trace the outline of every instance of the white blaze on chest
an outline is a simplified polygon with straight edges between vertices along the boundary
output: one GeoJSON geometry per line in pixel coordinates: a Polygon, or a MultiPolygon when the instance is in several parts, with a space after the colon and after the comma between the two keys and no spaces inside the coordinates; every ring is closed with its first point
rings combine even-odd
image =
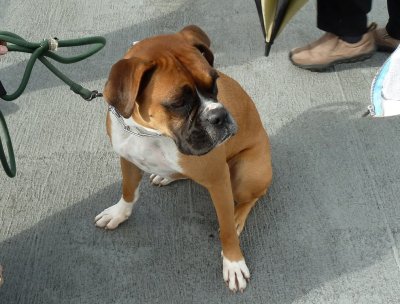
{"type": "MultiPolygon", "coordinates": [[[[148,173],[159,175],[163,177],[168,177],[175,173],[181,173],[182,170],[178,162],[179,160],[179,153],[174,142],[171,138],[163,136],[157,136],[153,137],[141,136],[125,131],[123,127],[114,114],[110,113],[111,123],[111,139],[113,148],[120,156],[133,163],[142,170],[148,173]]],[[[139,127],[145,131],[147,130],[140,126],[131,119],[124,119],[124,123],[130,126],[139,127]]]]}

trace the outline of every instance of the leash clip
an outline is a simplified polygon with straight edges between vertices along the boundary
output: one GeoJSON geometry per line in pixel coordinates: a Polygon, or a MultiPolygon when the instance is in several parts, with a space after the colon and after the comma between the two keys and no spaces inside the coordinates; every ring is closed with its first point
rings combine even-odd
{"type": "Polygon", "coordinates": [[[103,95],[103,94],[98,92],[97,90],[93,90],[91,93],[91,94],[88,98],[84,98],[85,100],[90,101],[94,99],[95,98],[104,96],[103,95]]]}

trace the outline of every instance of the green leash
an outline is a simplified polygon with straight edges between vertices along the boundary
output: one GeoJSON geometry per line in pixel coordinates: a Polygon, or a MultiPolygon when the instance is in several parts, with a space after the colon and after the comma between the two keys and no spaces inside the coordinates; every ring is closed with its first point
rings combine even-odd
{"type": "MultiPolygon", "coordinates": [[[[7,101],[13,100],[19,97],[25,89],[29,80],[33,67],[38,58],[47,68],[68,85],[72,91],[80,95],[86,100],[90,100],[103,95],[95,91],[91,91],[74,82],[58,70],[45,56],[61,63],[66,64],[76,63],[89,57],[101,50],[106,43],[105,38],[97,36],[78,39],[64,40],[59,40],[55,38],[46,39],[38,43],[32,43],[27,41],[14,33],[0,31],[0,41],[6,41],[8,50],[11,52],[15,51],[18,52],[30,53],[32,54],[28,62],[21,82],[17,90],[13,93],[8,95],[0,81],[0,98],[7,101]],[[94,45],[86,52],[77,56],[67,57],[60,56],[53,52],[59,48],[64,47],[84,46],[82,45],[94,45]]],[[[0,110],[0,160],[5,171],[8,176],[13,177],[16,175],[16,171],[15,156],[13,151],[12,144],[8,129],[3,115],[0,110]],[[5,135],[9,161],[8,161],[5,153],[1,136],[3,133],[5,135]]]]}

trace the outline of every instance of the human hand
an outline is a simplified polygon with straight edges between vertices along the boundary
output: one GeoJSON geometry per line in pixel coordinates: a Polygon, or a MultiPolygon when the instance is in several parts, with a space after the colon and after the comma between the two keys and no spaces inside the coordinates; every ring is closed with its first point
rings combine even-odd
{"type": "Polygon", "coordinates": [[[6,42],[2,41],[0,41],[0,55],[3,55],[7,53],[8,52],[8,48],[6,46],[6,42]]]}

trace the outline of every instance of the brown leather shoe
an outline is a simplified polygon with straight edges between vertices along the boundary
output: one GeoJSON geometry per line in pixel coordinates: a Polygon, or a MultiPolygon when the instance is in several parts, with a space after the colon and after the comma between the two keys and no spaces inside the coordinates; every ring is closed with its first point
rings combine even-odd
{"type": "Polygon", "coordinates": [[[314,71],[322,71],[337,64],[351,62],[361,61],[371,57],[375,51],[376,47],[375,47],[373,31],[376,27],[376,24],[372,24],[369,28],[368,32],[364,34],[359,42],[355,43],[348,43],[342,40],[338,36],[327,33],[315,42],[305,47],[292,50],[289,55],[291,62],[298,67],[314,71]]]}
{"type": "Polygon", "coordinates": [[[387,32],[385,28],[380,28],[375,30],[374,31],[374,35],[375,41],[377,48],[378,51],[387,52],[393,52],[400,44],[400,40],[391,37],[387,32]]]}

